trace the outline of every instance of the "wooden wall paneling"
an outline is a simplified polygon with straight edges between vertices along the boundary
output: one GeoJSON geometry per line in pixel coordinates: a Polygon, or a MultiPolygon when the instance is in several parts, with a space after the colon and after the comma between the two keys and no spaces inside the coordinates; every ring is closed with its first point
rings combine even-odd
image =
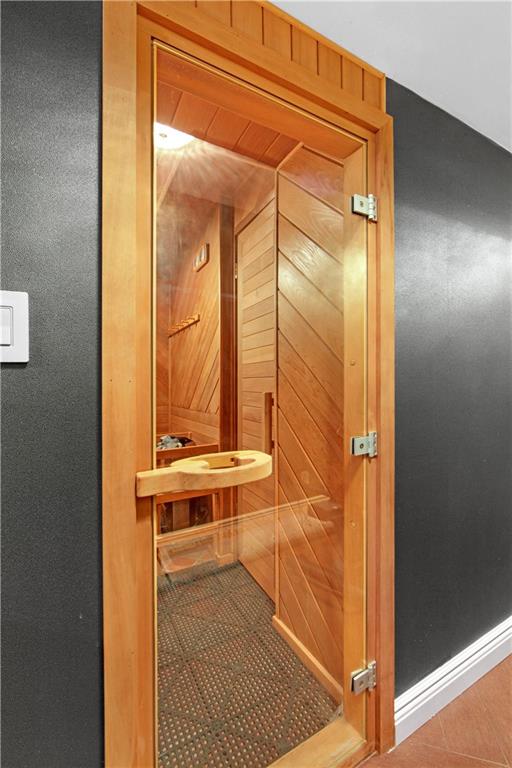
{"type": "Polygon", "coordinates": [[[275,195],[274,186],[275,188],[274,173],[270,170],[266,173],[262,173],[261,169],[255,168],[247,175],[246,180],[238,187],[235,198],[235,228],[238,233],[253,217],[258,212],[268,204],[275,195]]]}
{"type": "Polygon", "coordinates": [[[313,195],[338,210],[343,211],[343,165],[325,157],[307,148],[300,152],[296,152],[291,156],[287,158],[285,163],[280,169],[282,176],[304,187],[313,195]]]}
{"type": "Polygon", "coordinates": [[[332,83],[335,87],[341,88],[341,71],[342,61],[339,53],[323,43],[318,42],[318,72],[321,78],[332,83]]]}
{"type": "Polygon", "coordinates": [[[197,0],[197,9],[228,26],[231,26],[231,2],[228,0],[197,0]]]}
{"type": "MultiPolygon", "coordinates": [[[[168,330],[171,323],[171,296],[172,266],[166,234],[166,217],[162,215],[157,215],[156,224],[156,283],[155,290],[156,310],[155,349],[156,423],[156,430],[158,434],[168,433],[170,429],[170,375],[169,341],[168,330]]],[[[164,196],[172,178],[165,177],[169,170],[169,164],[166,156],[157,151],[156,156],[157,186],[157,199],[162,188],[164,196]]],[[[160,88],[156,98],[160,99],[160,88]]]]}
{"type": "Polygon", "coordinates": [[[232,150],[249,125],[249,121],[233,112],[219,107],[207,130],[206,139],[211,142],[225,147],[232,150]]]}
{"type": "Polygon", "coordinates": [[[261,159],[262,162],[267,163],[276,168],[288,155],[298,143],[296,140],[282,134],[279,134],[265,152],[261,159]]]}
{"type": "Polygon", "coordinates": [[[233,0],[232,4],[232,26],[236,31],[258,43],[262,43],[263,39],[263,10],[261,4],[257,2],[252,2],[252,0],[233,0]]]}
{"type": "Polygon", "coordinates": [[[318,41],[313,37],[307,34],[299,28],[292,26],[292,60],[316,74],[318,71],[318,41]]]}
{"type": "Polygon", "coordinates": [[[212,121],[218,109],[214,104],[184,91],[180,98],[171,124],[183,132],[202,138],[206,136],[208,128],[212,121]]]}
{"type": "Polygon", "coordinates": [[[236,405],[237,401],[236,382],[236,311],[234,217],[234,207],[223,205],[219,211],[220,266],[219,264],[220,318],[219,341],[221,351],[219,376],[220,396],[219,412],[220,416],[220,438],[219,442],[221,451],[235,450],[237,434],[236,428],[237,420],[236,405]]]}
{"type": "Polygon", "coordinates": [[[280,54],[287,59],[291,60],[291,27],[290,23],[272,12],[272,10],[264,6],[263,9],[263,42],[265,46],[280,54]]]}
{"type": "Polygon", "coordinates": [[[191,243],[186,251],[177,250],[173,267],[171,294],[171,324],[177,323],[193,314],[200,314],[200,321],[170,339],[170,360],[171,402],[170,430],[177,433],[190,432],[193,440],[199,443],[219,443],[220,431],[220,297],[220,208],[203,199],[197,203],[195,215],[203,221],[204,229],[199,239],[191,243]],[[193,270],[192,263],[201,243],[209,243],[209,261],[204,268],[197,272],[193,270]]]}
{"type": "Polygon", "coordinates": [[[275,131],[257,123],[251,122],[241,136],[234,148],[235,151],[256,159],[260,159],[266,152],[277,138],[279,134],[275,131]]]}
{"type": "MultiPolygon", "coordinates": [[[[276,365],[275,342],[275,200],[271,201],[255,215],[237,235],[238,360],[238,447],[263,450],[264,431],[263,427],[265,392],[275,394],[275,373],[276,365]]],[[[275,509],[274,477],[238,489],[238,501],[237,508],[239,520],[238,550],[240,560],[270,597],[274,600],[274,523],[275,509]],[[249,515],[244,522],[244,515],[259,510],[267,510],[260,516],[249,515]]]]}
{"type": "MultiPolygon", "coordinates": [[[[237,357],[236,351],[237,339],[236,314],[235,259],[234,206],[221,205],[219,211],[220,267],[219,283],[220,301],[220,319],[219,336],[220,352],[219,391],[220,395],[219,412],[219,451],[235,450],[237,443],[237,383],[236,379],[237,357]]],[[[232,520],[235,509],[235,489],[223,489],[218,496],[216,511],[217,519],[221,522],[216,538],[216,557],[219,564],[230,562],[235,558],[236,539],[236,523],[232,520]]]]}
{"type": "Polygon", "coordinates": [[[344,350],[343,327],[343,213],[329,203],[343,186],[343,165],[301,148],[281,165],[278,174],[278,437],[279,473],[279,570],[281,582],[279,600],[289,621],[288,633],[302,643],[342,690],[343,672],[343,477],[340,469],[343,463],[343,364],[344,350]]]}
{"type": "Polygon", "coordinates": [[[169,340],[167,330],[169,326],[170,304],[170,292],[169,277],[164,273],[165,266],[159,273],[159,280],[157,286],[156,300],[157,304],[156,309],[157,318],[156,327],[156,354],[155,367],[156,389],[156,429],[159,434],[168,433],[169,429],[169,340]]]}
{"type": "Polygon", "coordinates": [[[285,177],[280,180],[279,212],[286,218],[297,224],[299,228],[306,231],[312,240],[335,258],[341,248],[339,232],[339,223],[331,208],[322,200],[312,195],[302,187],[289,181],[285,177]]]}
{"type": "Polygon", "coordinates": [[[373,74],[363,69],[363,97],[366,102],[375,106],[380,106],[382,97],[381,90],[381,86],[382,80],[373,74]]]}
{"type": "Polygon", "coordinates": [[[157,94],[156,113],[157,121],[165,125],[171,125],[181,96],[182,92],[159,80],[157,84],[157,94]]]}
{"type": "Polygon", "coordinates": [[[362,99],[363,95],[363,68],[356,63],[346,57],[343,57],[342,64],[342,84],[344,88],[358,98],[362,99]]]}

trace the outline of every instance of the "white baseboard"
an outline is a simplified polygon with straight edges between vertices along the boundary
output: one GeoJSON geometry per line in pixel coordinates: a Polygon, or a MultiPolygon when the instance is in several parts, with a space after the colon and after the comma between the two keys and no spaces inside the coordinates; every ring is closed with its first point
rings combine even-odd
{"type": "Polygon", "coordinates": [[[512,616],[511,616],[401,695],[395,701],[395,724],[397,745],[403,741],[454,699],[512,653],[512,616]]]}

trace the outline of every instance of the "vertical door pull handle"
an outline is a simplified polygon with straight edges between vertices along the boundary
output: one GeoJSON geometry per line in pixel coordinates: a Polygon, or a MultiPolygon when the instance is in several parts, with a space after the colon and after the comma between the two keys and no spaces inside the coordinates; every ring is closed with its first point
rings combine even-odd
{"type": "Polygon", "coordinates": [[[264,453],[271,455],[273,450],[272,427],[273,399],[273,392],[265,392],[263,395],[263,445],[262,449],[264,453]]]}

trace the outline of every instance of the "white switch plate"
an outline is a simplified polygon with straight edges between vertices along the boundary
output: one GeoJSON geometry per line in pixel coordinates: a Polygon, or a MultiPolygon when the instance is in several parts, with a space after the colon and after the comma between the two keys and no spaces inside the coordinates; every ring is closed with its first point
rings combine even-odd
{"type": "Polygon", "coordinates": [[[29,320],[28,293],[24,292],[6,291],[0,290],[0,362],[29,362],[29,320]]]}

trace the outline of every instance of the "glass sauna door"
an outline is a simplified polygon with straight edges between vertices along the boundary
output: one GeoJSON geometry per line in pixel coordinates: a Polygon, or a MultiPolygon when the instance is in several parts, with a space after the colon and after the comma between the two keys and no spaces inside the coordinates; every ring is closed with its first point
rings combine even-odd
{"type": "Polygon", "coordinates": [[[265,768],[270,765],[310,767],[318,744],[365,737],[365,697],[350,692],[350,672],[365,664],[365,522],[363,461],[349,454],[350,436],[366,429],[365,403],[366,223],[350,209],[350,196],[365,189],[365,148],[341,131],[310,119],[203,67],[197,67],[155,43],[154,167],[155,295],[155,467],[166,467],[177,460],[228,451],[251,451],[272,456],[271,471],[261,479],[224,488],[184,488],[155,496],[155,541],[157,585],[158,764],[164,768],[265,768]]]}

